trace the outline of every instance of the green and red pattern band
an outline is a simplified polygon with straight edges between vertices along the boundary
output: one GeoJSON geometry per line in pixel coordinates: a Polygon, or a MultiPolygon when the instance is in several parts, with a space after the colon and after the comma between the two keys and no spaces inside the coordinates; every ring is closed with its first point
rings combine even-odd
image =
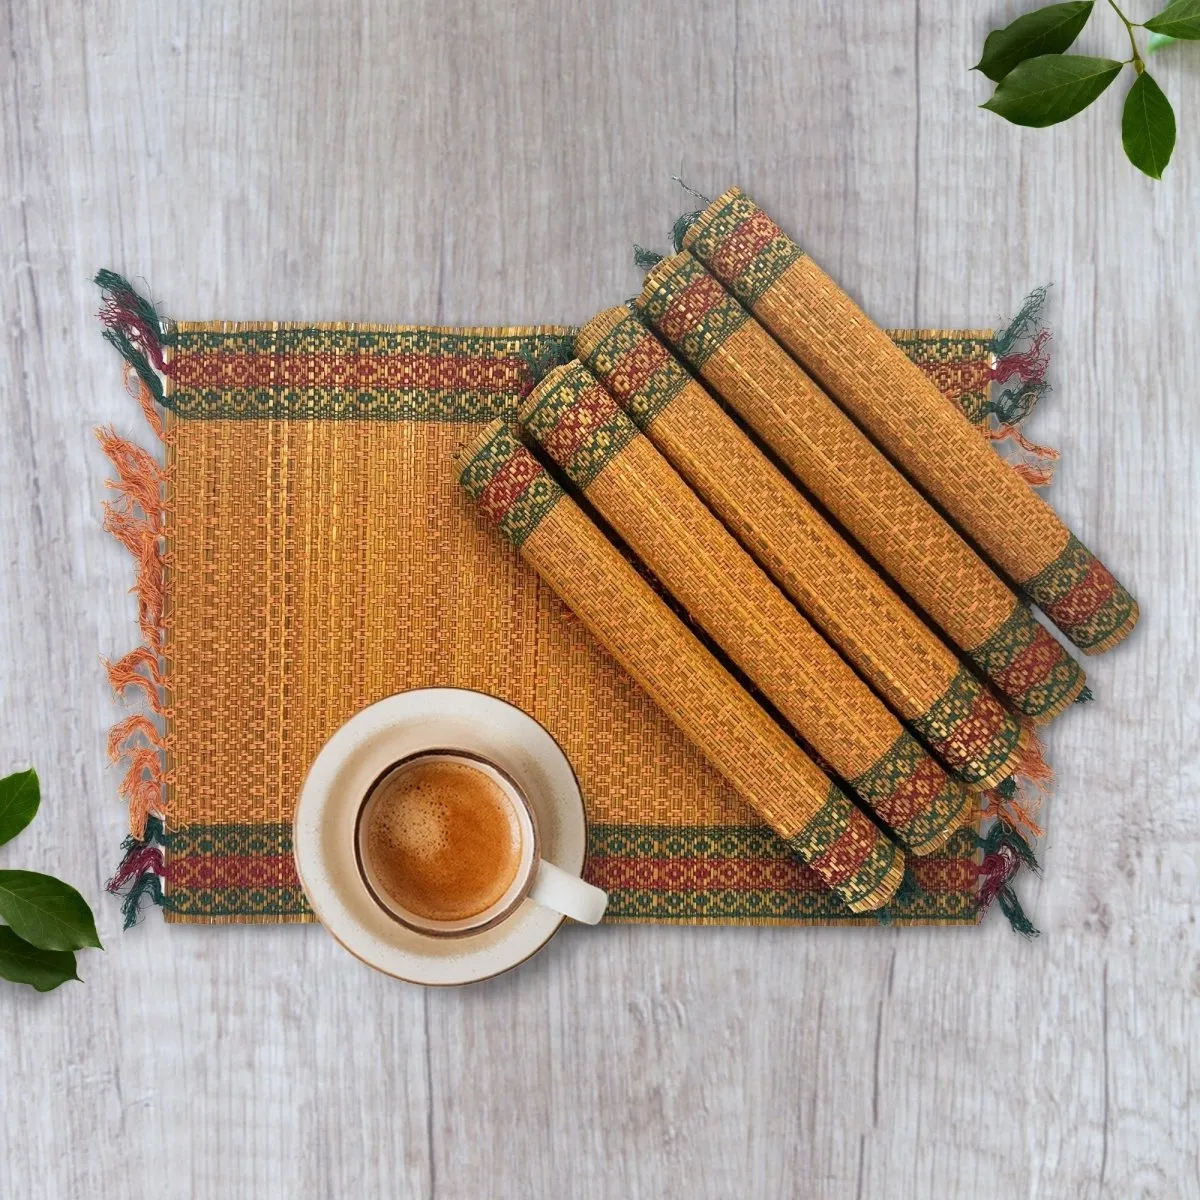
{"type": "Polygon", "coordinates": [[[508,540],[518,549],[565,494],[528,450],[515,438],[507,425],[498,424],[497,428],[476,445],[460,467],[460,482],[488,520],[497,526],[508,540]]]}
{"type": "Polygon", "coordinates": [[[641,429],[649,430],[655,420],[679,394],[692,377],[666,346],[656,337],[634,310],[630,309],[596,344],[584,357],[587,366],[621,404],[641,429]]]}
{"type": "MultiPolygon", "coordinates": [[[[594,824],[589,827],[585,878],[610,892],[606,921],[750,922],[839,921],[868,925],[891,922],[974,924],[978,919],[978,855],[974,829],[959,830],[935,855],[908,859],[909,884],[882,911],[857,915],[776,835],[763,826],[650,826],[623,824],[594,824]]],[[[170,833],[165,905],[172,914],[213,919],[313,920],[294,868],[291,823],[198,825],[170,833]]]]}
{"type": "Polygon", "coordinates": [[[514,413],[516,404],[551,366],[570,360],[573,328],[537,327],[525,331],[347,328],[295,328],[277,326],[263,329],[182,330],[175,335],[165,370],[171,383],[164,401],[178,416],[203,419],[376,420],[485,422],[514,413]]]}
{"type": "Polygon", "coordinates": [[[864,801],[887,823],[905,846],[919,850],[934,843],[949,829],[963,823],[964,805],[969,802],[963,784],[947,775],[910,734],[904,731],[887,753],[868,771],[848,781],[853,792],[864,801]]]}
{"type": "MultiPolygon", "coordinates": [[[[649,324],[677,349],[685,362],[700,371],[710,357],[739,329],[751,319],[749,312],[691,255],[683,254],[670,260],[674,270],[668,275],[660,276],[652,291],[642,293],[633,303],[649,324]]],[[[653,270],[647,278],[649,284],[654,278],[653,270]]]]}
{"type": "Polygon", "coordinates": [[[703,226],[695,225],[684,234],[683,245],[718,277],[742,303],[750,307],[805,253],[752,201],[735,189],[728,193],[725,204],[708,212],[703,226]]]}
{"type": "Polygon", "coordinates": [[[971,649],[968,656],[978,669],[995,684],[1018,710],[1036,722],[1047,720],[1061,711],[1081,693],[1085,682],[1083,671],[1079,664],[1037,620],[1025,603],[1017,602],[1009,618],[981,644],[971,649]]]}
{"type": "Polygon", "coordinates": [[[1089,653],[1102,651],[1121,639],[1138,617],[1137,602],[1099,560],[1072,534],[1061,554],[1037,575],[1023,584],[1022,589],[1078,647],[1089,653]]]}
{"type": "Polygon", "coordinates": [[[787,844],[828,887],[836,889],[849,906],[864,902],[883,885],[895,867],[901,853],[896,844],[881,836],[879,829],[852,803],[836,784],[831,783],[825,804],[800,832],[787,839],[787,844]]]}
{"type": "Polygon", "coordinates": [[[918,366],[943,395],[958,407],[973,425],[985,425],[992,410],[993,364],[992,335],[990,331],[945,333],[934,336],[924,336],[918,330],[889,331],[889,336],[914,364],[918,366]]]}
{"type": "Polygon", "coordinates": [[[605,466],[638,436],[638,431],[610,394],[582,364],[576,361],[552,371],[533,392],[520,411],[520,420],[523,426],[564,470],[575,484],[585,491],[605,466]]]}
{"type": "Polygon", "coordinates": [[[963,666],[946,690],[925,713],[909,722],[924,741],[944,761],[954,764],[956,774],[970,784],[995,783],[997,774],[1009,761],[1022,733],[1020,723],[1009,713],[995,696],[985,689],[967,668],[963,666]]]}

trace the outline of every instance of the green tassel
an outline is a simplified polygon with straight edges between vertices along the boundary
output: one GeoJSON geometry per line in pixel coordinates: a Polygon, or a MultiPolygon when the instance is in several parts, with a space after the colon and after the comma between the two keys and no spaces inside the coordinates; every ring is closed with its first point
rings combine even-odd
{"type": "Polygon", "coordinates": [[[164,908],[169,907],[162,889],[161,877],[153,872],[148,872],[141,875],[131,886],[126,894],[122,904],[123,922],[123,929],[127,931],[138,923],[142,901],[148,899],[154,905],[164,908]]]}
{"type": "Polygon", "coordinates": [[[573,356],[573,337],[569,335],[565,337],[549,336],[540,339],[532,350],[520,353],[520,358],[526,369],[527,377],[527,389],[521,394],[527,394],[555,367],[569,362],[573,356]]]}
{"type": "Polygon", "coordinates": [[[703,213],[698,210],[682,214],[675,222],[672,229],[672,242],[677,253],[684,249],[683,240],[687,232],[703,213]]]}
{"type": "Polygon", "coordinates": [[[107,298],[114,301],[127,312],[134,314],[143,324],[157,333],[159,340],[167,343],[171,340],[164,331],[164,325],[153,305],[147,300],[139,295],[128,281],[115,272],[102,268],[95,277],[93,282],[104,292],[107,298]]]}
{"type": "Polygon", "coordinates": [[[997,901],[1003,913],[1014,931],[1031,940],[1041,935],[1039,930],[1034,926],[1025,913],[1014,890],[1009,885],[1002,888],[997,897],[997,901]]]}
{"type": "Polygon", "coordinates": [[[1020,310],[1005,329],[994,336],[991,347],[992,351],[999,357],[1006,355],[1012,347],[1040,323],[1041,313],[1047,297],[1047,287],[1043,286],[1034,289],[1025,300],[1020,310]]]}
{"type": "Polygon", "coordinates": [[[635,266],[644,271],[648,271],[661,261],[664,256],[635,244],[633,248],[633,257],[635,266]]]}
{"type": "Polygon", "coordinates": [[[1022,384],[1019,388],[1006,389],[986,403],[984,411],[995,416],[1002,425],[1016,425],[1023,422],[1039,401],[1051,388],[1043,379],[1022,384]]]}
{"type": "Polygon", "coordinates": [[[907,907],[924,895],[924,891],[920,886],[910,866],[906,866],[901,883],[893,897],[890,906],[907,907]]]}
{"type": "Polygon", "coordinates": [[[1001,820],[996,820],[983,838],[976,835],[977,844],[985,856],[996,853],[1002,845],[1008,845],[1025,865],[1037,874],[1041,874],[1041,867],[1037,860],[1033,850],[1021,834],[1001,820]]]}
{"type": "Polygon", "coordinates": [[[1089,703],[1094,701],[1094,695],[1088,686],[1085,685],[1073,703],[1080,704],[1089,703]]]}
{"type": "Polygon", "coordinates": [[[124,360],[130,364],[139,377],[148,388],[160,406],[164,405],[165,397],[161,379],[151,366],[147,358],[130,340],[122,330],[115,328],[104,329],[103,337],[116,348],[124,360]]]}

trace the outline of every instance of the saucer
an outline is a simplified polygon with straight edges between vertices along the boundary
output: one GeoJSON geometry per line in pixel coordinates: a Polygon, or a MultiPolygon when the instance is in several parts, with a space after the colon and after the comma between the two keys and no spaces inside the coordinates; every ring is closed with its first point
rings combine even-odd
{"type": "Polygon", "coordinates": [[[408,982],[436,986],[458,985],[487,979],[521,964],[546,944],[566,918],[527,900],[499,926],[461,937],[438,938],[412,931],[388,915],[372,898],[358,872],[355,859],[355,822],[362,799],[375,779],[393,762],[424,749],[453,747],[481,754],[511,775],[528,797],[537,817],[543,858],[569,872],[581,874],[586,851],[586,818],[578,782],[569,761],[551,735],[530,716],[509,703],[483,693],[458,688],[429,688],[400,693],[361,710],[332,735],[319,752],[303,784],[294,819],[294,858],[303,889],[316,917],[342,946],[371,967],[408,982]]]}

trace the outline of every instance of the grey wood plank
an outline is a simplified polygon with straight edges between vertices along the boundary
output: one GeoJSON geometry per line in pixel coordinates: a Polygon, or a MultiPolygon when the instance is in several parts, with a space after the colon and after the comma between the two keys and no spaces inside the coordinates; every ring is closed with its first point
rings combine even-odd
{"type": "MultiPolygon", "coordinates": [[[[938,0],[902,5],[699,2],[686,9],[632,3],[278,3],[99,0],[85,7],[30,0],[0,13],[1,311],[0,772],[33,760],[44,778],[45,815],[0,861],[63,872],[97,902],[107,953],[83,961],[87,982],[44,997],[1,991],[0,1064],[6,1075],[0,1194],[333,1195],[813,1196],[1183,1196],[1200,1194],[1196,1101],[1200,952],[1197,928],[1197,504],[1200,500],[1195,213],[1200,194],[1200,83],[1193,47],[1175,48],[1153,66],[1182,116],[1177,157],[1161,185],[1137,177],[1118,152],[1119,94],[1060,130],[1019,131],[972,107],[987,93],[969,67],[988,27],[1025,6],[988,13],[938,0]],[[1031,432],[1064,450],[1052,501],[1143,600],[1143,627],[1121,651],[1087,664],[1098,702],[1057,722],[1046,740],[1059,775],[1041,881],[1022,885],[1045,936],[1029,947],[994,920],[978,932],[615,928],[567,932],[520,972],[473,989],[425,994],[374,976],[316,929],[119,929],[119,912],[100,894],[125,823],[102,738],[121,710],[109,699],[97,655],[121,654],[135,639],[129,563],[98,529],[105,468],[90,431],[100,421],[141,428],[95,325],[91,273],[104,264],[144,278],[165,310],[178,316],[478,323],[576,321],[636,290],[630,243],[663,247],[682,197],[672,172],[709,194],[740,181],[885,323],[992,324],[1034,283],[1052,280],[1056,383],[1031,432]]],[[[1121,30],[1099,9],[1081,48],[1102,52],[1121,30]]]]}

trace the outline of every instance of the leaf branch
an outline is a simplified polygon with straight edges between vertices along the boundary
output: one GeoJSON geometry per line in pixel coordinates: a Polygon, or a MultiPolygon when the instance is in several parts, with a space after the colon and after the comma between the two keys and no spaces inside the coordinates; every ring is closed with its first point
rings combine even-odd
{"type": "Polygon", "coordinates": [[[1122,114],[1122,144],[1130,162],[1149,177],[1159,180],[1173,153],[1177,132],[1174,112],[1167,97],[1149,73],[1134,29],[1142,28],[1149,32],[1148,55],[1175,40],[1200,40],[1200,0],[1170,0],[1164,9],[1143,23],[1131,21],[1116,0],[1107,3],[1124,26],[1129,40],[1130,58],[1120,60],[1067,53],[1093,13],[1094,0],[1067,0],[1039,8],[988,34],[977,68],[996,85],[992,96],[981,106],[1014,124],[1043,128],[1066,120],[1090,106],[1129,64],[1134,68],[1134,81],[1125,98],[1122,114]]]}
{"type": "Polygon", "coordinates": [[[1134,32],[1134,25],[1126,16],[1115,0],[1107,0],[1110,6],[1125,26],[1131,44],[1132,56],[1130,60],[1134,66],[1136,73],[1140,76],[1145,69],[1144,64],[1134,32]]]}

